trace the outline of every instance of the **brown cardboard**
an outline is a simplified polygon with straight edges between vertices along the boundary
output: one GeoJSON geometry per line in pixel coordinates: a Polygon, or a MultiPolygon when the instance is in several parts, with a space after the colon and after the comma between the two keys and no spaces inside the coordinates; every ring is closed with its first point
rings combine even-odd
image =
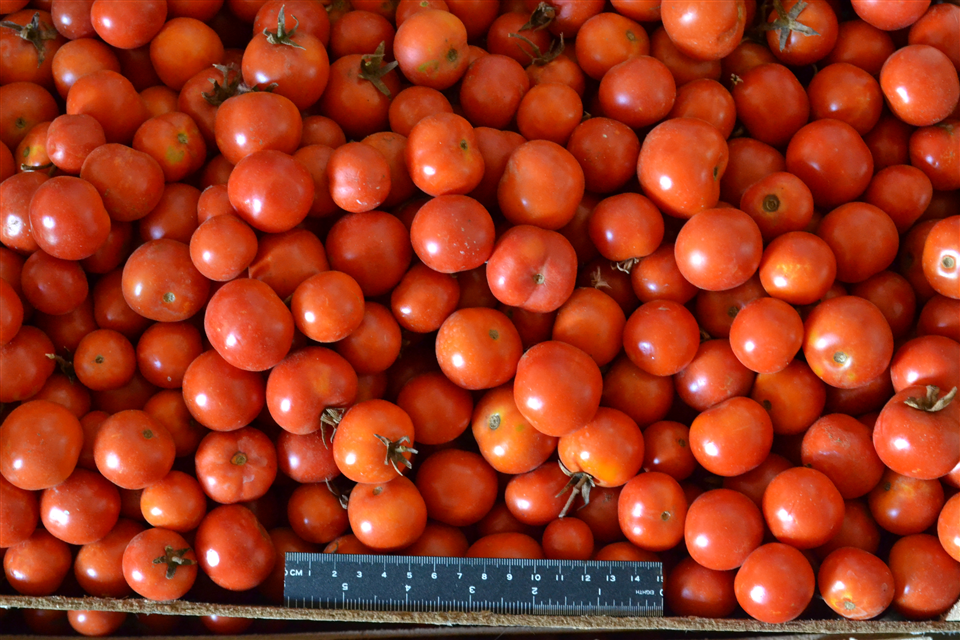
{"type": "MultiPolygon", "coordinates": [[[[159,602],[141,599],[78,598],[60,597],[0,596],[0,608],[30,608],[72,610],[102,610],[199,616],[214,613],[218,615],[270,619],[409,625],[474,626],[509,628],[524,627],[531,630],[648,631],[681,631],[706,633],[774,633],[855,635],[892,634],[911,635],[933,633],[960,633],[960,620],[950,619],[917,622],[898,620],[876,620],[860,622],[842,619],[822,620],[798,620],[781,624],[768,624],[748,619],[711,619],[674,617],[648,618],[596,616],[546,616],[448,612],[380,612],[306,609],[268,606],[226,605],[183,601],[159,602]]],[[[958,613],[955,605],[952,615],[958,613]]]]}

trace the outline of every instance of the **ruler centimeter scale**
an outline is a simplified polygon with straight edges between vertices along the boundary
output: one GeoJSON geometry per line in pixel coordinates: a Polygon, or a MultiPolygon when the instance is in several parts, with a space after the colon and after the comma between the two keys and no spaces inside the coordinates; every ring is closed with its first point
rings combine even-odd
{"type": "Polygon", "coordinates": [[[446,612],[468,612],[487,611],[506,614],[562,615],[596,615],[658,617],[663,615],[663,587],[662,564],[650,562],[546,560],[292,553],[286,553],[284,587],[285,603],[287,607],[387,611],[446,612]]]}

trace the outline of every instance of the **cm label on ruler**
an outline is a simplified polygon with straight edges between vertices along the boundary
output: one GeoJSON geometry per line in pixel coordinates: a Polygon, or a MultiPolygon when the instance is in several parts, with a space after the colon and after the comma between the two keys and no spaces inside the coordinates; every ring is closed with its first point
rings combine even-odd
{"type": "Polygon", "coordinates": [[[609,615],[660,616],[663,610],[662,567],[659,563],[604,561],[583,561],[453,558],[291,553],[286,555],[285,577],[285,598],[288,606],[299,607],[376,610],[439,611],[483,611],[561,615],[595,613],[609,615]]]}

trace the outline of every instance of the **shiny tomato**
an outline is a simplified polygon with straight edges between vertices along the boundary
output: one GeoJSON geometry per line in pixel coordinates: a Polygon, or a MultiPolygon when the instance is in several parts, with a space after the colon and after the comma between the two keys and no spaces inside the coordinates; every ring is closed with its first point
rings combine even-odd
{"type": "Polygon", "coordinates": [[[840,296],[818,304],[806,319],[803,349],[807,362],[815,374],[831,386],[841,388],[853,388],[861,386],[878,376],[889,365],[893,352],[893,337],[889,324],[877,307],[868,301],[854,296],[840,296]]]}
{"type": "Polygon", "coordinates": [[[642,549],[653,551],[662,551],[674,547],[684,537],[684,523],[688,508],[687,501],[682,489],[677,481],[665,474],[657,472],[649,472],[638,475],[626,484],[620,494],[618,509],[620,525],[628,540],[642,549]]]}
{"type": "Polygon", "coordinates": [[[910,386],[898,392],[884,405],[873,431],[873,443],[881,460],[894,471],[914,478],[929,479],[938,478],[950,472],[960,459],[960,430],[958,426],[960,406],[954,399],[955,390],[942,395],[936,386],[910,386]]]}
{"type": "Polygon", "coordinates": [[[694,560],[704,567],[717,571],[724,571],[738,568],[762,542],[764,529],[763,518],[759,509],[747,496],[729,489],[717,489],[705,492],[690,504],[684,526],[684,534],[687,548],[694,560]]]}
{"type": "Polygon", "coordinates": [[[797,549],[782,543],[770,543],[757,548],[746,560],[737,573],[735,581],[736,600],[750,616],[767,623],[777,623],[786,622],[799,616],[811,601],[816,585],[814,572],[807,558],[797,549]]]}

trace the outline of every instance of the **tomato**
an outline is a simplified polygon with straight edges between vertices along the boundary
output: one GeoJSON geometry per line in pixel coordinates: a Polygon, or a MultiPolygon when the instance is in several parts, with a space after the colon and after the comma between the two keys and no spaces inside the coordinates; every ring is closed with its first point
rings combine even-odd
{"type": "Polygon", "coordinates": [[[574,128],[567,142],[567,149],[576,159],[583,171],[586,191],[598,193],[610,193],[619,189],[634,175],[640,148],[639,139],[630,127],[614,119],[602,117],[593,117],[582,122],[574,128]]]}
{"type": "Polygon", "coordinates": [[[587,424],[595,415],[599,406],[602,384],[602,377],[598,366],[585,352],[571,345],[557,341],[547,341],[533,347],[519,359],[514,386],[514,395],[518,410],[536,429],[547,435],[559,437],[570,434],[587,424]]]}
{"type": "Polygon", "coordinates": [[[725,208],[721,209],[707,209],[695,214],[681,229],[675,244],[675,254],[678,268],[685,279],[701,289],[712,291],[728,290],[743,284],[757,271],[762,253],[762,238],[759,227],[750,216],[737,209],[725,208]]]}
{"type": "Polygon", "coordinates": [[[82,635],[91,636],[106,636],[114,634],[126,621],[128,616],[126,612],[91,610],[69,610],[67,614],[67,619],[71,628],[82,635]]]}
{"type": "Polygon", "coordinates": [[[438,451],[424,459],[417,468],[416,486],[426,505],[427,514],[431,519],[453,526],[463,527],[474,524],[483,518],[493,506],[497,496],[497,473],[480,455],[456,449],[438,451]]]}
{"type": "Polygon", "coordinates": [[[253,588],[265,579],[272,569],[276,560],[276,551],[268,534],[252,511],[240,505],[225,505],[210,511],[204,518],[196,532],[194,549],[201,568],[214,583],[228,590],[238,591],[253,588]]]}
{"type": "Polygon", "coordinates": [[[154,600],[175,600],[185,595],[193,585],[197,572],[197,560],[194,551],[186,540],[176,532],[158,528],[154,528],[140,533],[131,540],[123,554],[123,569],[124,577],[133,589],[143,597],[154,600]]]}
{"type": "Polygon", "coordinates": [[[588,560],[593,555],[594,543],[593,535],[588,525],[581,520],[571,517],[557,519],[548,524],[544,531],[542,542],[545,556],[549,559],[588,560]]]}
{"type": "Polygon", "coordinates": [[[960,249],[960,242],[956,241],[957,231],[960,227],[960,216],[953,215],[942,220],[932,227],[925,241],[922,258],[923,272],[927,280],[937,293],[953,299],[960,299],[960,249]]]}
{"type": "Polygon", "coordinates": [[[30,219],[34,238],[41,249],[53,256],[65,260],[78,260],[91,256],[106,239],[110,229],[110,219],[99,195],[94,187],[83,179],[69,176],[60,176],[44,182],[36,190],[30,202],[30,219]]]}
{"type": "Polygon", "coordinates": [[[661,12],[664,28],[679,50],[697,59],[718,60],[728,55],[740,42],[747,20],[745,3],[739,0],[724,0],[707,4],[685,0],[664,0],[661,6],[661,12]]]}
{"type": "Polygon", "coordinates": [[[660,123],[648,134],[643,142],[637,164],[638,177],[644,192],[663,213],[680,218],[689,218],[701,211],[716,206],[720,196],[720,181],[726,169],[729,155],[726,141],[718,130],[704,121],[692,118],[676,118],[660,123]]]}
{"type": "Polygon", "coordinates": [[[169,432],[146,413],[138,410],[128,410],[115,413],[101,424],[96,436],[94,451],[97,468],[106,478],[121,488],[130,489],[142,489],[162,479],[171,470],[175,456],[175,445],[169,432]]]}
{"type": "Polygon", "coordinates": [[[408,267],[413,254],[408,231],[396,217],[380,211],[367,211],[347,215],[340,218],[331,229],[326,239],[326,248],[331,268],[344,272],[355,279],[366,296],[377,296],[388,292],[398,284],[408,267]],[[364,239],[375,236],[380,240],[376,246],[369,245],[364,239]]]}
{"type": "Polygon", "coordinates": [[[848,63],[862,69],[874,77],[878,77],[884,61],[896,50],[893,40],[888,33],[863,20],[848,20],[840,23],[838,31],[836,44],[829,54],[821,61],[825,64],[848,63]]]}
{"type": "Polygon", "coordinates": [[[693,361],[673,377],[678,398],[697,411],[703,411],[721,402],[733,397],[747,395],[754,381],[755,374],[739,361],[729,341],[725,339],[704,340],[699,346],[693,361]]]}
{"type": "Polygon", "coordinates": [[[272,369],[267,381],[266,394],[267,407],[275,421],[289,433],[306,434],[322,429],[328,409],[347,405],[353,401],[357,392],[357,374],[343,357],[330,350],[318,347],[307,347],[289,355],[272,369]]]}
{"type": "Polygon", "coordinates": [[[111,530],[98,541],[84,545],[79,551],[74,562],[74,575],[86,594],[96,597],[107,597],[120,598],[129,596],[132,592],[123,575],[122,566],[122,559],[125,548],[132,539],[144,530],[144,526],[137,522],[121,518],[111,530]]]}
{"type": "Polygon", "coordinates": [[[932,386],[908,386],[897,393],[884,405],[873,432],[873,443],[881,460],[894,471],[914,478],[936,479],[950,472],[960,459],[960,432],[957,415],[960,408],[953,400],[955,392],[951,391],[941,397],[939,388],[932,386]]]}
{"type": "Polygon", "coordinates": [[[717,571],[736,569],[762,542],[764,528],[762,516],[758,507],[747,496],[728,489],[716,489],[704,493],[690,504],[684,526],[684,534],[687,548],[696,562],[706,568],[717,571]]]}
{"type": "Polygon", "coordinates": [[[942,509],[937,524],[938,537],[945,551],[955,560],[960,561],[960,531],[957,523],[960,522],[960,499],[953,495],[946,503],[942,509]]]}
{"type": "Polygon", "coordinates": [[[500,302],[529,311],[543,313],[557,310],[572,294],[576,279],[576,253],[569,241],[560,233],[525,224],[521,224],[510,229],[499,239],[488,261],[486,272],[488,283],[492,292],[500,302]]]}
{"type": "Polygon", "coordinates": [[[843,121],[852,126],[862,135],[868,133],[878,122],[882,112],[883,99],[880,87],[876,79],[866,71],[851,64],[842,62],[829,65],[820,70],[808,87],[808,94],[810,98],[812,119],[832,118],[843,121]],[[857,95],[857,101],[850,100],[850,95],[857,95]]]}
{"type": "Polygon", "coordinates": [[[816,62],[827,55],[834,48],[838,35],[838,19],[830,3],[826,0],[813,0],[809,3],[792,0],[785,0],[775,6],[763,27],[767,32],[766,41],[775,56],[784,63],[799,66],[816,62]]]}
{"type": "Polygon", "coordinates": [[[31,491],[54,487],[67,479],[74,472],[83,441],[83,433],[78,419],[64,407],[46,400],[26,401],[11,412],[0,426],[0,471],[5,479],[19,489],[31,491]],[[50,450],[57,450],[58,456],[49,456],[50,450]]]}
{"type": "Polygon", "coordinates": [[[452,86],[466,72],[469,61],[467,57],[467,33],[463,22],[452,13],[432,9],[416,13],[403,22],[397,29],[393,50],[404,76],[414,84],[442,90],[452,86]]]}
{"type": "Polygon", "coordinates": [[[669,114],[675,103],[677,90],[675,80],[667,66],[655,57],[644,55],[632,57],[612,67],[601,79],[598,99],[605,115],[623,123],[634,129],[645,127],[661,121],[669,114]]]}
{"type": "Polygon", "coordinates": [[[349,527],[347,512],[340,499],[331,486],[315,483],[299,485],[292,493],[287,503],[287,517],[294,532],[304,540],[311,543],[326,544],[343,534],[349,527]]]}
{"type": "Polygon", "coordinates": [[[960,345],[944,336],[928,335],[905,342],[897,352],[891,364],[891,375],[895,391],[899,392],[908,386],[936,386],[942,389],[951,389],[960,382],[960,345]]]}
{"type": "Polygon", "coordinates": [[[604,12],[591,17],[581,26],[576,43],[577,60],[584,72],[593,79],[600,80],[610,68],[630,58],[649,54],[649,38],[645,29],[635,21],[618,13],[604,12]]]}
{"type": "Polygon", "coordinates": [[[307,30],[300,30],[295,9],[290,8],[290,25],[283,14],[286,8],[282,6],[277,14],[277,22],[257,32],[244,49],[242,67],[243,80],[250,86],[275,84],[274,93],[290,99],[298,109],[305,110],[317,102],[327,84],[330,64],[326,49],[321,40],[307,30]]]}
{"type": "Polygon", "coordinates": [[[55,30],[51,14],[47,11],[39,11],[31,9],[22,9],[5,16],[3,30],[0,34],[0,50],[3,54],[1,69],[5,83],[22,81],[35,83],[49,89],[53,89],[52,61],[58,51],[67,40],[55,30]]]}
{"type": "Polygon", "coordinates": [[[345,476],[356,482],[372,483],[387,482],[402,473],[400,466],[408,468],[412,466],[409,461],[416,450],[412,448],[414,440],[414,426],[409,416],[398,405],[379,399],[373,399],[353,405],[339,421],[333,443],[333,454],[337,466],[345,476]]]}
{"type": "Polygon", "coordinates": [[[410,229],[410,238],[414,252],[429,268],[442,273],[457,273],[479,267],[491,257],[494,245],[494,227],[493,220],[485,207],[471,197],[459,195],[445,195],[432,198],[417,211],[410,229]]]}
{"type": "Polygon", "coordinates": [[[71,551],[68,544],[56,538],[42,528],[38,528],[29,537],[7,549],[2,560],[7,583],[22,595],[33,596],[46,596],[55,593],[67,575],[71,565],[71,551]]]}
{"type": "Polygon", "coordinates": [[[813,548],[828,542],[839,529],[843,519],[844,509],[843,498],[831,480],[824,474],[814,469],[805,467],[796,467],[782,472],[771,481],[763,495],[763,513],[768,526],[777,539],[799,549],[813,548]]]}
{"type": "Polygon", "coordinates": [[[730,615],[736,608],[737,602],[734,590],[735,571],[716,571],[703,567],[690,557],[682,559],[665,578],[664,593],[666,604],[675,615],[682,616],[696,616],[708,618],[722,618],[730,615]]]}
{"type": "Polygon", "coordinates": [[[416,541],[425,529],[428,511],[425,502],[418,489],[411,480],[401,476],[388,481],[371,484],[358,484],[351,492],[347,512],[351,527],[360,542],[377,551],[385,551],[405,547],[416,541]]]}
{"type": "Polygon", "coordinates": [[[440,92],[434,89],[414,85],[403,89],[393,97],[389,107],[389,129],[399,135],[408,136],[414,125],[422,119],[430,114],[443,112],[452,113],[453,109],[448,99],[440,92]]]}
{"type": "MultiPolygon", "coordinates": [[[[923,171],[930,178],[935,189],[942,190],[953,190],[960,186],[960,164],[949,152],[956,139],[958,132],[958,120],[948,119],[934,126],[918,128],[909,138],[909,162],[923,171]]],[[[897,158],[902,162],[906,158],[897,158]]]]}
{"type": "Polygon", "coordinates": [[[799,350],[803,340],[803,323],[799,314],[786,302],[773,298],[758,298],[742,309],[734,319],[730,332],[730,344],[739,361],[752,370],[762,373],[772,374],[782,370],[790,364],[799,350]]]}
{"type": "Polygon", "coordinates": [[[960,564],[946,553],[936,537],[924,533],[904,537],[897,541],[890,550],[888,565],[893,575],[895,588],[893,603],[894,610],[905,617],[914,620],[932,618],[948,610],[960,595],[960,564]]]}
{"type": "Polygon", "coordinates": [[[734,584],[737,601],[747,614],[765,623],[780,623],[789,621],[799,616],[811,601],[816,586],[814,571],[805,556],[796,549],[783,543],[770,543],[757,548],[745,561],[737,573],[734,584]]]}
{"type": "Polygon", "coordinates": [[[365,304],[363,320],[356,330],[335,345],[335,349],[353,368],[359,375],[375,374],[387,370],[398,358],[402,345],[400,327],[388,308],[372,301],[365,304]]]}
{"type": "Polygon", "coordinates": [[[770,452],[773,438],[773,427],[769,416],[760,404],[746,397],[734,397],[713,406],[697,416],[690,427],[690,445],[695,458],[708,471],[725,477],[741,475],[759,466],[770,452]]]}
{"type": "Polygon", "coordinates": [[[0,475],[0,512],[3,516],[2,525],[0,525],[0,547],[6,548],[28,539],[35,529],[39,520],[39,509],[36,495],[30,491],[25,490],[15,486],[0,475]]]}
{"type": "Polygon", "coordinates": [[[908,27],[916,22],[925,12],[930,4],[927,0],[914,0],[910,2],[905,2],[894,7],[887,7],[875,0],[853,0],[852,4],[854,10],[860,18],[879,29],[891,31],[908,27]]]}
{"type": "Polygon", "coordinates": [[[512,385],[499,387],[486,393],[477,404],[472,419],[472,432],[482,455],[493,468],[501,473],[520,474],[529,472],[543,464],[556,448],[557,438],[546,435],[531,426],[519,411],[514,399],[514,391],[512,385]]]}
{"type": "Polygon", "coordinates": [[[629,541],[642,549],[653,551],[662,551],[672,548],[684,537],[684,523],[688,508],[686,498],[678,482],[666,474],[655,472],[649,472],[638,475],[627,483],[621,492],[618,505],[620,526],[629,541]]]}
{"type": "Polygon", "coordinates": [[[153,526],[183,533],[194,530],[200,523],[206,513],[206,497],[198,481],[192,476],[174,469],[160,481],[144,489],[140,499],[140,505],[143,516],[147,522],[153,526]]]}
{"type": "Polygon", "coordinates": [[[557,143],[546,140],[532,140],[521,145],[509,156],[498,189],[498,202],[505,217],[515,225],[533,225],[544,229],[555,230],[564,226],[573,218],[584,191],[584,181],[583,172],[573,155],[557,143]]]}
{"type": "Polygon", "coordinates": [[[50,161],[64,172],[72,174],[79,174],[85,159],[97,147],[106,143],[106,139],[101,125],[93,118],[85,114],[79,115],[65,115],[59,116],[52,122],[47,130],[46,148],[50,161]]]}
{"type": "Polygon", "coordinates": [[[40,516],[46,530],[58,538],[72,544],[81,545],[95,542],[107,534],[116,523],[120,512],[120,497],[117,488],[97,473],[77,468],[69,478],[59,485],[44,490],[40,498],[40,516]]]}
{"type": "Polygon", "coordinates": [[[735,103],[737,115],[753,138],[766,144],[782,148],[808,120],[810,111],[809,97],[794,74],[783,65],[771,62],[753,67],[734,78],[731,94],[735,103]],[[777,118],[767,117],[774,110],[779,114],[777,118]]]}
{"type": "Polygon", "coordinates": [[[194,173],[202,167],[206,158],[206,144],[199,128],[190,116],[176,111],[159,115],[145,121],[134,134],[133,147],[151,156],[160,164],[167,182],[177,182],[194,173]]]}
{"type": "Polygon", "coordinates": [[[916,126],[927,126],[941,121],[953,112],[960,97],[960,83],[956,75],[956,70],[948,57],[937,48],[923,44],[913,44],[900,49],[891,55],[884,64],[880,77],[880,85],[894,114],[908,124],[916,126]],[[916,84],[916,73],[935,78],[930,86],[916,84]]]}
{"type": "Polygon", "coordinates": [[[234,165],[252,152],[264,150],[273,150],[291,154],[297,149],[302,132],[302,120],[296,106],[288,99],[280,95],[264,92],[249,92],[228,99],[217,109],[214,127],[216,146],[228,161],[234,165]]]}
{"type": "Polygon", "coordinates": [[[510,532],[508,533],[496,533],[481,537],[470,546],[465,555],[470,558],[506,558],[545,559],[543,549],[538,542],[526,534],[510,532]]]}
{"type": "Polygon", "coordinates": [[[853,296],[842,296],[821,302],[806,319],[803,349],[807,362],[815,373],[829,385],[841,388],[853,388],[858,387],[875,378],[889,365],[893,350],[892,332],[886,320],[876,306],[864,299],[853,296]]]}
{"type": "Polygon", "coordinates": [[[38,250],[24,262],[21,280],[25,300],[39,311],[54,316],[67,314],[79,307],[88,296],[89,286],[84,272],[79,262],[60,259],[38,250]]]}
{"type": "Polygon", "coordinates": [[[587,484],[605,487],[617,487],[623,485],[640,471],[644,458],[644,439],[635,422],[622,412],[604,407],[598,409],[593,418],[581,428],[560,438],[558,445],[559,458],[567,470],[577,476],[588,475],[587,484]]]}
{"type": "Polygon", "coordinates": [[[197,478],[206,494],[218,503],[225,504],[254,500],[265,495],[276,476],[277,466],[277,454],[273,443],[260,431],[251,427],[228,432],[214,432],[207,435],[199,444],[195,458],[197,478]]]}
{"type": "MultiPolygon", "coordinates": [[[[506,128],[516,116],[522,100],[530,89],[531,84],[530,79],[519,61],[505,55],[501,55],[491,50],[490,55],[486,55],[469,66],[462,80],[459,96],[464,115],[473,126],[500,129],[506,128]]],[[[577,102],[572,101],[571,110],[575,111],[577,102]]],[[[442,108],[437,111],[448,111],[442,108]]],[[[580,97],[576,96],[578,102],[580,97]]]]}
{"type": "Polygon", "coordinates": [[[867,497],[871,513],[879,526],[886,530],[901,536],[916,534],[927,530],[935,523],[944,503],[944,493],[941,483],[935,479],[927,480],[908,477],[887,469],[880,482],[867,497]]]}
{"type": "Polygon", "coordinates": [[[262,282],[254,279],[238,279],[225,284],[211,298],[205,311],[204,326],[209,340],[220,355],[229,363],[241,369],[252,371],[260,371],[268,369],[279,363],[286,355],[292,343],[294,325],[290,312],[270,287],[262,282]]]}
{"type": "Polygon", "coordinates": [[[884,472],[884,466],[873,447],[870,430],[856,419],[843,414],[832,414],[820,417],[804,434],[801,451],[803,464],[824,473],[834,484],[844,499],[856,498],[866,494],[876,486],[884,472]]]}
{"type": "Polygon", "coordinates": [[[102,126],[108,143],[130,144],[136,131],[149,117],[149,113],[132,83],[124,75],[106,68],[79,77],[70,88],[67,95],[66,112],[73,115],[80,114],[87,114],[95,118],[102,126]]]}

